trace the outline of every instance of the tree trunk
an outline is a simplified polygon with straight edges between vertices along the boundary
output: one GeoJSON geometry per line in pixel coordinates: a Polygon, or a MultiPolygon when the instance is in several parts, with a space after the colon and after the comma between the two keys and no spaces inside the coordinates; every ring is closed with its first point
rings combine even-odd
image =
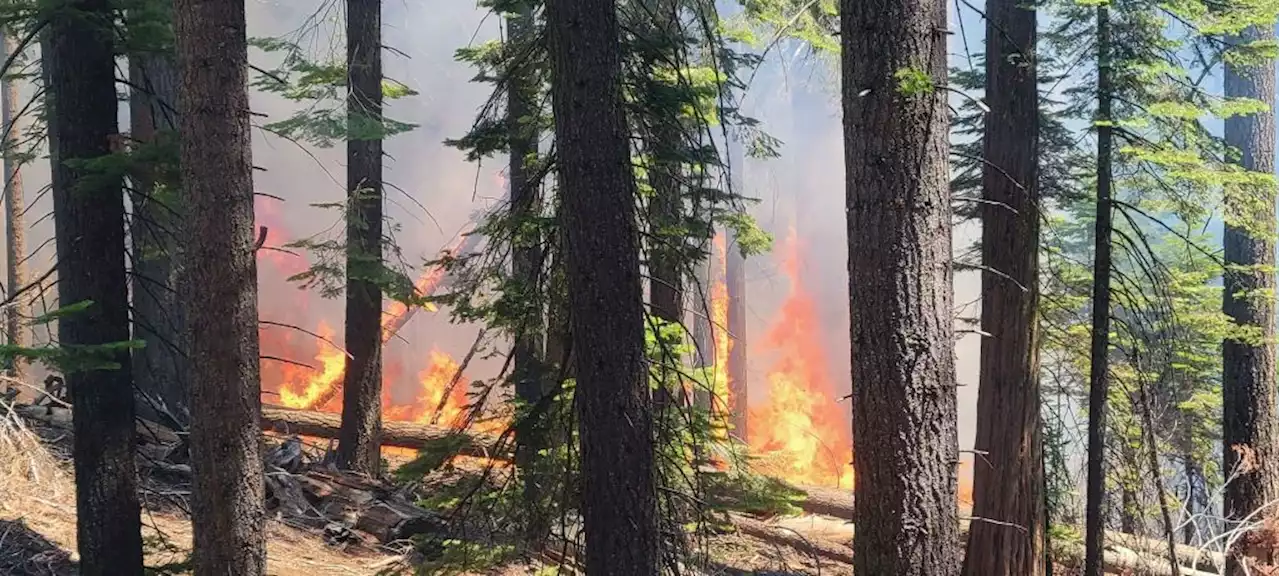
{"type": "MultiPolygon", "coordinates": [[[[1268,505],[1271,511],[1255,514],[1253,521],[1276,517],[1276,500],[1280,495],[1280,461],[1276,399],[1277,379],[1275,307],[1276,226],[1275,189],[1274,185],[1228,191],[1225,210],[1227,221],[1224,238],[1224,312],[1237,324],[1261,329],[1254,339],[1228,339],[1223,342],[1223,419],[1224,469],[1229,480],[1224,493],[1225,516],[1230,521],[1239,521],[1268,505]]],[[[1227,118],[1225,125],[1226,143],[1240,150],[1242,168],[1274,176],[1276,172],[1276,72],[1274,60],[1258,66],[1226,66],[1225,96],[1258,99],[1273,107],[1263,113],[1227,118]]],[[[1270,25],[1248,28],[1242,41],[1276,41],[1275,29],[1270,25]]],[[[1252,554],[1272,566],[1279,563],[1273,546],[1268,553],[1252,554]]],[[[1251,552],[1239,549],[1231,551],[1233,570],[1239,570],[1239,558],[1251,552]]]]}
{"type": "MultiPolygon", "coordinates": [[[[26,256],[25,234],[26,230],[24,193],[17,148],[21,137],[23,124],[14,109],[19,100],[17,85],[7,77],[16,66],[4,71],[5,78],[0,81],[0,114],[5,132],[3,140],[4,202],[6,209],[6,251],[8,295],[16,294],[27,282],[25,260],[26,256]]],[[[6,343],[12,346],[25,347],[30,345],[29,333],[23,327],[24,318],[30,315],[27,297],[19,297],[8,305],[4,311],[6,343]]],[[[8,368],[8,376],[16,380],[25,381],[28,361],[20,356],[15,356],[8,368]]],[[[6,57],[18,51],[19,46],[12,30],[0,29],[6,57]]]]}
{"type": "Polygon", "coordinates": [[[841,7],[842,67],[851,318],[856,537],[854,544],[855,573],[907,576],[945,576],[957,573],[957,472],[956,391],[953,347],[950,200],[948,177],[948,112],[945,92],[947,7],[946,0],[842,0],[841,7]],[[918,91],[900,85],[899,77],[927,75],[932,85],[918,91]]]}
{"type": "Polygon", "coordinates": [[[252,172],[247,70],[245,3],[234,0],[175,0],[175,34],[181,82],[180,132],[183,196],[188,212],[184,251],[186,258],[183,301],[187,308],[187,335],[192,364],[191,399],[193,408],[190,443],[193,472],[193,567],[196,575],[233,574],[240,576],[259,576],[265,572],[265,531],[263,462],[260,453],[260,379],[252,172]]]}
{"type": "Polygon", "coordinates": [[[1038,297],[1039,203],[1037,167],[1039,143],[1039,98],[1035,59],[1036,11],[1020,0],[987,0],[985,101],[991,110],[984,115],[983,149],[982,260],[982,331],[988,334],[981,342],[977,424],[974,449],[982,455],[975,458],[973,516],[996,521],[972,523],[962,570],[966,576],[1038,576],[1044,573],[1044,510],[1039,419],[1038,297]]]}
{"type": "Polygon", "coordinates": [[[77,501],[77,536],[81,575],[113,575],[143,574],[139,506],[133,450],[135,439],[133,395],[126,348],[101,349],[130,340],[125,259],[125,212],[121,182],[74,164],[110,155],[112,138],[118,133],[110,5],[104,0],[82,0],[50,16],[48,41],[49,90],[52,103],[49,126],[53,148],[52,179],[60,308],[88,302],[88,308],[58,317],[59,343],[78,357],[71,362],[91,364],[63,368],[73,401],[74,459],[77,501]]]}
{"type": "Polygon", "coordinates": [[[1112,129],[1108,123],[1111,118],[1111,47],[1109,11],[1105,3],[1097,7],[1098,64],[1097,183],[1095,245],[1093,276],[1090,383],[1089,387],[1086,496],[1085,557],[1084,576],[1102,576],[1105,520],[1103,508],[1106,478],[1104,467],[1105,453],[1105,421],[1107,408],[1111,295],[1110,290],[1112,237],[1112,129]]]}
{"type": "Polygon", "coordinates": [[[745,259],[736,243],[736,239],[731,233],[726,242],[725,265],[727,309],[727,333],[732,343],[727,360],[727,370],[729,394],[728,402],[733,436],[743,442],[747,442],[749,399],[747,373],[746,304],[745,259]]]}
{"type": "Polygon", "coordinates": [[[560,180],[569,309],[577,380],[575,402],[578,410],[583,482],[581,507],[587,552],[586,573],[590,576],[656,576],[659,569],[659,540],[656,497],[652,415],[644,350],[644,316],[635,203],[636,194],[622,94],[619,26],[613,0],[552,0],[546,7],[552,77],[552,95],[556,140],[560,156],[560,180]]]}
{"type": "MultiPolygon", "coordinates": [[[[521,313],[514,336],[514,375],[516,396],[527,406],[534,407],[549,389],[544,372],[544,293],[541,275],[543,242],[537,227],[527,224],[539,215],[540,203],[539,185],[529,179],[529,157],[537,152],[533,105],[538,85],[532,82],[531,70],[521,61],[510,73],[508,83],[509,181],[513,277],[520,287],[521,313]]],[[[530,414],[522,418],[517,436],[517,465],[523,476],[523,496],[527,517],[524,534],[526,542],[534,547],[545,541],[551,530],[551,520],[546,505],[552,479],[539,453],[548,447],[548,417],[530,414]]],[[[514,45],[521,45],[532,40],[530,33],[533,25],[531,9],[522,3],[520,12],[507,19],[509,41],[514,45]]]]}
{"type": "Polygon", "coordinates": [[[382,111],[381,0],[352,0],[347,2],[348,114],[347,159],[347,186],[349,193],[347,211],[347,267],[345,345],[349,354],[344,375],[343,391],[342,430],[338,447],[339,467],[372,475],[378,475],[380,464],[382,349],[382,293],[378,280],[382,275],[382,111]]]}
{"type": "MultiPolygon", "coordinates": [[[[133,208],[130,232],[133,262],[131,279],[134,338],[143,342],[145,346],[134,354],[132,369],[139,398],[137,405],[140,415],[175,428],[186,428],[190,419],[189,390],[184,363],[185,352],[179,349],[183,324],[177,284],[181,259],[177,251],[182,225],[181,204],[176,193],[180,185],[169,167],[153,162],[131,174],[133,208]]],[[[170,54],[140,53],[129,54],[131,136],[135,147],[159,147],[173,141],[177,132],[178,76],[176,63],[170,54]]],[[[143,156],[155,159],[158,153],[153,151],[143,156]]]]}

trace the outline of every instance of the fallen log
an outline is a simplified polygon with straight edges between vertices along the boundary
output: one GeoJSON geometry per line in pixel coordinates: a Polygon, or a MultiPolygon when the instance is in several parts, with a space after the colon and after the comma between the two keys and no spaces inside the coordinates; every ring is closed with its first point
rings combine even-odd
{"type": "Polygon", "coordinates": [[[851,490],[832,488],[805,486],[797,487],[808,495],[805,499],[797,503],[797,506],[807,513],[833,517],[849,521],[853,520],[853,495],[851,490]]]}
{"type": "MultiPolygon", "coordinates": [[[[1123,546],[1109,545],[1103,551],[1103,571],[1112,574],[1142,574],[1148,576],[1216,576],[1217,572],[1207,572],[1184,566],[1180,566],[1177,573],[1173,573],[1168,561],[1161,555],[1143,553],[1123,546]]],[[[1085,551],[1083,545],[1055,545],[1050,552],[1054,560],[1069,566],[1080,566],[1083,562],[1085,551]]]]}
{"type": "Polygon", "coordinates": [[[849,564],[853,563],[852,549],[847,545],[843,545],[824,540],[806,538],[797,533],[783,528],[777,527],[756,519],[736,514],[730,514],[730,520],[733,526],[740,532],[772,544],[783,545],[790,547],[800,552],[828,560],[849,564]]]}
{"type": "MultiPolygon", "coordinates": [[[[1175,545],[1175,554],[1180,565],[1217,574],[1225,564],[1225,556],[1219,552],[1203,550],[1190,545],[1175,545]]],[[[1163,558],[1167,555],[1168,544],[1166,540],[1153,539],[1116,531],[1105,531],[1105,541],[1144,554],[1153,555],[1163,558]]]]}
{"type": "MultiPolygon", "coordinates": [[[[495,452],[498,440],[496,436],[461,432],[445,427],[397,421],[384,421],[381,444],[385,446],[420,449],[429,444],[450,438],[457,443],[457,453],[465,455],[502,458],[508,455],[495,452]]],[[[264,405],[262,409],[261,425],[264,430],[280,433],[325,438],[337,438],[340,432],[341,414],[306,410],[300,410],[264,405]]]]}

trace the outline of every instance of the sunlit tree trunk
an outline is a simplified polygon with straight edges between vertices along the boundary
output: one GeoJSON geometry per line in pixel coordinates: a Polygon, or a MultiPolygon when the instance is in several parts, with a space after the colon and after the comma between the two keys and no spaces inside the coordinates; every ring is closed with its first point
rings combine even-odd
{"type": "MultiPolygon", "coordinates": [[[[3,141],[4,199],[6,222],[7,295],[16,294],[27,282],[26,268],[24,260],[26,256],[25,234],[26,230],[24,193],[17,148],[24,124],[14,110],[19,101],[17,85],[7,77],[13,72],[19,59],[15,58],[13,68],[4,71],[5,78],[0,80],[0,114],[3,118],[0,128],[5,130],[3,141]]],[[[30,344],[29,334],[23,327],[24,318],[30,315],[27,297],[18,297],[4,309],[5,343],[15,346],[24,347],[30,344]]],[[[8,371],[10,377],[25,382],[28,361],[21,357],[14,357],[8,371]]],[[[6,57],[18,51],[18,43],[11,30],[0,29],[6,57]]]]}
{"type": "MultiPolygon", "coordinates": [[[[1248,556],[1275,567],[1278,563],[1275,544],[1276,533],[1277,499],[1280,495],[1280,423],[1277,418],[1276,297],[1276,191],[1274,182],[1265,186],[1235,188],[1226,193],[1226,224],[1224,238],[1224,312],[1238,325],[1251,327],[1256,332],[1247,338],[1223,341],[1223,383],[1224,403],[1223,432],[1225,472],[1229,481],[1224,491],[1224,506],[1227,520],[1238,522],[1253,514],[1254,522],[1270,522],[1271,534],[1240,540],[1243,544],[1230,551],[1231,573],[1243,573],[1242,558],[1248,556]],[[1270,539],[1270,549],[1264,544],[1253,546],[1243,542],[1270,539]]],[[[1227,64],[1224,89],[1227,97],[1259,99],[1270,107],[1265,112],[1228,118],[1225,122],[1225,141],[1240,152],[1240,165],[1247,170],[1276,175],[1276,70],[1274,60],[1256,66],[1227,64]]],[[[1274,24],[1249,28],[1240,40],[1276,42],[1274,24]]]]}
{"type": "Polygon", "coordinates": [[[986,13],[986,114],[983,134],[982,277],[981,345],[974,474],[974,518],[987,519],[971,521],[963,572],[968,576],[1038,576],[1044,572],[1044,507],[1039,414],[1038,301],[1039,199],[1037,170],[1039,142],[1039,98],[1035,57],[1037,16],[1033,6],[1020,0],[988,0],[986,13]]]}
{"type": "Polygon", "coordinates": [[[952,295],[951,214],[948,169],[948,110],[946,100],[947,1],[943,0],[842,0],[841,29],[848,260],[851,321],[855,503],[854,573],[862,575],[947,576],[958,572],[956,395],[952,295]]]}

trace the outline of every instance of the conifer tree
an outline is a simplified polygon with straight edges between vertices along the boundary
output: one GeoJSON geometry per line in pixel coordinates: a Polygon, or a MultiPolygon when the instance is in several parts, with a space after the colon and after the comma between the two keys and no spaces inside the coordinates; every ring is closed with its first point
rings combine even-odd
{"type": "Polygon", "coordinates": [[[135,431],[132,383],[128,369],[129,325],[125,260],[125,215],[122,182],[96,164],[112,154],[112,142],[118,135],[112,37],[109,33],[113,18],[110,3],[100,0],[82,0],[49,15],[47,51],[48,105],[60,313],[58,324],[59,345],[67,352],[63,369],[75,407],[73,419],[78,544],[81,574],[96,576],[143,574],[140,514],[134,458],[135,431]]]}
{"type": "Polygon", "coordinates": [[[858,574],[881,574],[945,576],[956,573],[956,511],[957,473],[956,400],[952,316],[951,228],[946,88],[946,45],[947,3],[940,0],[843,0],[840,11],[852,354],[855,508],[854,571],[858,574]]]}
{"type": "Polygon", "coordinates": [[[342,422],[338,452],[339,466],[376,476],[380,467],[382,356],[382,279],[383,274],[382,117],[381,0],[352,0],[347,3],[347,56],[348,60],[347,141],[348,187],[345,345],[349,355],[344,376],[342,422]]]}
{"type": "Polygon", "coordinates": [[[193,366],[191,385],[192,421],[189,440],[193,472],[193,568],[196,575],[234,574],[238,576],[261,576],[266,569],[265,494],[259,418],[261,406],[256,269],[245,4],[236,0],[175,0],[174,25],[182,99],[179,111],[183,197],[188,216],[183,251],[185,257],[182,301],[186,307],[187,339],[193,366]]]}
{"type": "Polygon", "coordinates": [[[552,0],[546,5],[556,143],[560,160],[559,175],[573,353],[576,360],[575,402],[578,414],[582,475],[581,509],[586,546],[586,573],[591,576],[655,576],[659,569],[660,545],[649,385],[645,363],[644,314],[641,285],[634,182],[623,97],[620,29],[614,0],[552,0]]]}

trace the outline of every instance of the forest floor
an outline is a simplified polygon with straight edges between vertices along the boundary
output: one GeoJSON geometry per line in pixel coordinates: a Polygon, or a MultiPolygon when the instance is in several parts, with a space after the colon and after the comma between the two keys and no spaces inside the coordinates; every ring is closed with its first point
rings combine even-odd
{"type": "MultiPolygon", "coordinates": [[[[0,574],[16,576],[69,576],[77,574],[75,492],[69,452],[69,436],[65,430],[16,423],[7,415],[0,431],[0,574]]],[[[335,544],[318,530],[296,527],[275,518],[268,524],[268,574],[275,576],[372,576],[406,564],[404,551],[365,542],[335,544]]],[[[811,575],[849,572],[850,567],[780,543],[739,532],[713,535],[700,545],[707,557],[705,576],[743,576],[753,574],[772,576],[811,575]]],[[[185,502],[186,491],[142,478],[144,544],[147,564],[162,573],[182,574],[189,555],[192,534],[185,502]]],[[[834,519],[808,515],[764,521],[765,525],[810,541],[825,541],[828,546],[846,546],[852,536],[852,526],[834,519]]],[[[518,576],[546,573],[538,562],[517,562],[469,575],[518,576]]]]}

